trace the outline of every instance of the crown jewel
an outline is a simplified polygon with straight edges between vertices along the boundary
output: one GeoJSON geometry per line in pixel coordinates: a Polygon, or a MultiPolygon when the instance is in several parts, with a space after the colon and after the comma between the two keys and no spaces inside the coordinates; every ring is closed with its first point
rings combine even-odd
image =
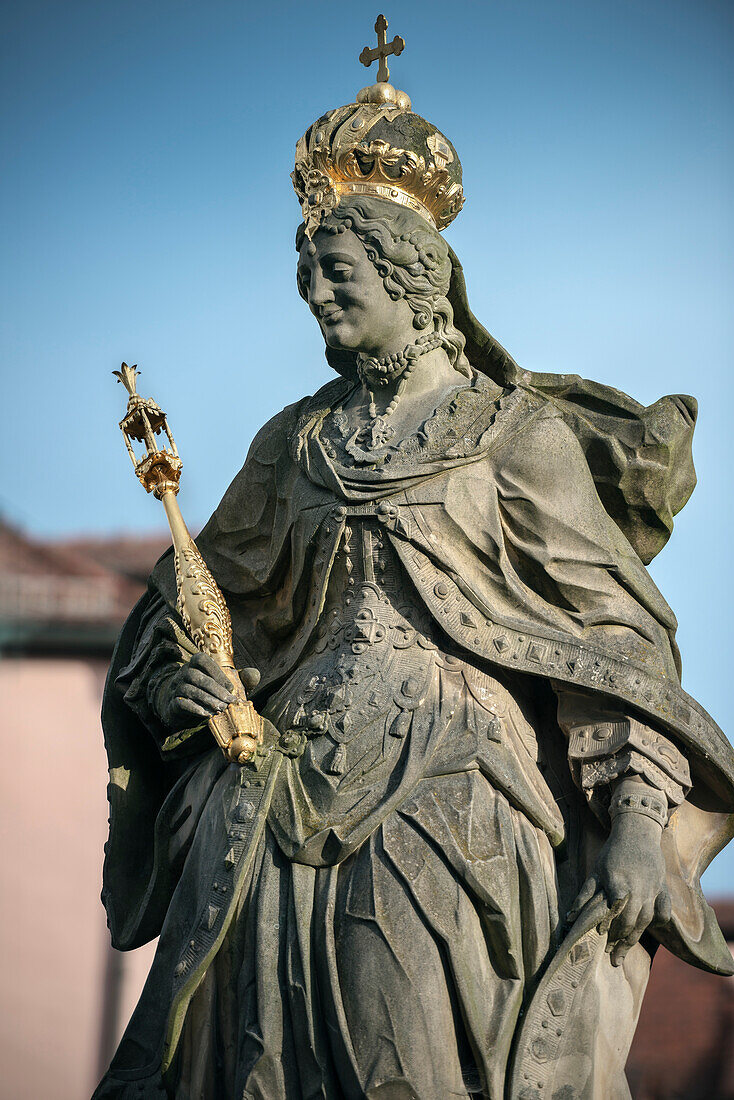
{"type": "Polygon", "coordinates": [[[388,83],[387,55],[399,55],[406,44],[397,35],[389,45],[386,41],[387,20],[380,14],[375,25],[378,37],[377,48],[364,47],[359,60],[369,67],[376,59],[379,63],[377,82],[359,92],[354,103],[328,112],[309,128],[297,144],[293,184],[301,203],[307,236],[311,237],[327,214],[346,196],[358,194],[380,197],[412,209],[440,231],[457,216],[464,202],[460,161],[451,143],[432,125],[412,111],[409,97],[388,83]]]}

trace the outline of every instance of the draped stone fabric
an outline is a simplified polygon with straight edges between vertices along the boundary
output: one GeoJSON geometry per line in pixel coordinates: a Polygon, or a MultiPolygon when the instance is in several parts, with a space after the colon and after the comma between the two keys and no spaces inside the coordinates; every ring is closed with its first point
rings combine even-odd
{"type": "Polygon", "coordinates": [[[499,384],[518,383],[529,386],[549,399],[575,434],[582,447],[602,503],[623,532],[644,563],[648,564],[664,546],[673,530],[673,517],[683,508],[697,484],[692,455],[692,442],[697,412],[697,400],[687,395],[664,396],[648,408],[616,389],[573,375],[547,374],[523,370],[474,315],[469,306],[462,266],[451,248],[452,275],[449,295],[457,325],[466,338],[466,352],[471,362],[499,384]]]}
{"type": "MultiPolygon", "coordinates": [[[[655,936],[687,960],[723,973],[731,958],[698,884],[699,874],[730,835],[734,765],[730,746],[706,712],[680,689],[674,616],[643,567],[681,490],[659,491],[667,476],[656,466],[647,496],[641,463],[633,482],[601,476],[590,435],[601,438],[596,408],[588,431],[568,411],[568,392],[475,374],[389,462],[367,470],[345,465],[329,442],[330,424],[352,383],[345,377],[278,415],[256,437],[245,465],[197,541],[231,608],[238,666],[256,665],[263,675],[255,702],[275,728],[299,728],[298,697],[306,718],[326,614],[347,582],[340,572],[346,528],[379,531],[384,553],[413,610],[382,626],[416,636],[416,676],[426,675],[419,710],[411,711],[398,681],[375,699],[383,753],[364,797],[310,822],[303,805],[319,807],[313,784],[350,771],[350,748],[310,738],[301,755],[285,758],[273,787],[272,803],[245,881],[236,897],[221,878],[239,780],[212,749],[205,729],[171,741],[157,721],[148,688],[157,670],[183,661],[193,650],[177,618],[171,557],[163,558],[119,642],[108,682],[104,720],[111,770],[111,829],[105,869],[105,898],[115,945],[130,948],[163,931],[147,989],[99,1096],[156,1095],[165,1061],[176,1096],[317,1097],[502,1096],[518,1014],[563,933],[559,918],[588,871],[605,832],[573,784],[555,708],[579,695],[645,725],[678,753],[678,790],[693,784],[684,801],[675,795],[664,839],[674,919],[655,936]],[[188,997],[175,1050],[165,1049],[177,961],[206,895],[216,885],[229,929],[188,997]],[[504,711],[476,707],[480,677],[490,677],[504,711]],[[501,719],[511,712],[536,749],[529,753],[501,719]]],[[[600,966],[597,987],[609,985],[584,1027],[583,1043],[614,1030],[603,1005],[623,1005],[625,1041],[631,1037],[649,966],[650,943],[632,950],[620,971],[600,966]]],[[[585,1095],[625,1096],[621,1036],[615,1057],[600,1058],[585,1095]]],[[[670,444],[668,483],[686,462],[670,444]]],[[[637,739],[648,772],[660,765],[637,739]]]]}

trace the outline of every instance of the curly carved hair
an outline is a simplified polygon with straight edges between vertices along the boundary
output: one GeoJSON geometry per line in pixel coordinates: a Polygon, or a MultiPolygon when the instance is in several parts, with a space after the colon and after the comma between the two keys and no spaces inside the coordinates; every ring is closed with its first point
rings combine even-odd
{"type": "MultiPolygon", "coordinates": [[[[351,230],[361,241],[368,257],[382,278],[386,292],[394,300],[404,298],[414,313],[414,327],[422,332],[437,331],[451,364],[462,374],[470,375],[470,367],[464,353],[465,338],[455,326],[452,306],[447,297],[452,271],[448,247],[442,236],[419,215],[407,208],[380,198],[356,196],[341,203],[324,218],[319,230],[334,234],[351,230]]],[[[305,226],[301,223],[296,234],[296,248],[299,252],[305,238],[305,226]]],[[[327,357],[334,367],[343,371],[343,364],[327,350],[327,357]]]]}

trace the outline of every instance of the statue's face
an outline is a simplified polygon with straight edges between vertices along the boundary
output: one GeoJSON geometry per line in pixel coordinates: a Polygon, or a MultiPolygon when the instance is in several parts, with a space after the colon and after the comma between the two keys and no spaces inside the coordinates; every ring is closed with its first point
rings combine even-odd
{"type": "Polygon", "coordinates": [[[414,340],[413,311],[404,299],[393,300],[386,291],[381,277],[368,257],[361,241],[350,229],[337,235],[318,230],[311,241],[305,239],[299,253],[298,274],[299,289],[319,323],[327,345],[335,349],[360,351],[366,354],[379,356],[402,349],[414,340]]]}

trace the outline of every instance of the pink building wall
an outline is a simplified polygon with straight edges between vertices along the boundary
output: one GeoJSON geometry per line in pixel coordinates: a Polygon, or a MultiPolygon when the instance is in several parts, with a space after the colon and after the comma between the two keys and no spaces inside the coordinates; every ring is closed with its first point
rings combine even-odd
{"type": "Polygon", "coordinates": [[[100,897],[103,848],[107,830],[106,765],[99,714],[107,663],[94,658],[6,658],[0,661],[0,736],[3,750],[0,774],[0,936],[4,960],[0,971],[0,1097],[5,1100],[83,1100],[90,1095],[98,1078],[101,1062],[109,1057],[134,1006],[152,958],[153,945],[121,956],[111,950],[100,897]],[[104,1051],[102,1035],[109,976],[119,962],[122,968],[119,1004],[104,1051]]]}

